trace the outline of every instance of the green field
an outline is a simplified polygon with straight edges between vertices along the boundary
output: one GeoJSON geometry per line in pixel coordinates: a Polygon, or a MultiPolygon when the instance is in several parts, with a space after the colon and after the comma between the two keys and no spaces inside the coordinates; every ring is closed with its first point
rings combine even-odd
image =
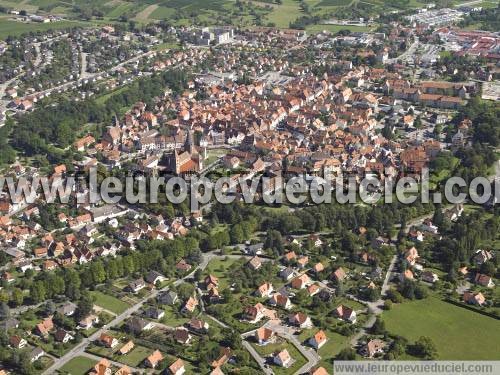
{"type": "Polygon", "coordinates": [[[69,374],[74,375],[83,375],[87,373],[96,363],[96,361],[92,359],[80,356],[72,359],[63,366],[61,367],[60,372],[69,374]]]}
{"type": "Polygon", "coordinates": [[[51,23],[24,23],[11,20],[4,18],[0,18],[0,40],[5,39],[9,36],[18,36],[24,33],[42,31],[62,29],[81,26],[80,27],[89,25],[89,23],[77,21],[63,21],[51,23]]]}
{"type": "Polygon", "coordinates": [[[117,298],[103,293],[98,291],[91,291],[90,293],[95,300],[95,304],[99,306],[116,314],[119,314],[125,311],[130,306],[126,303],[122,301],[117,298]]]}
{"type": "Polygon", "coordinates": [[[167,19],[171,17],[175,12],[175,9],[169,8],[162,6],[161,6],[157,8],[148,16],[150,17],[148,18],[161,20],[162,19],[167,19]]]}
{"type": "Polygon", "coordinates": [[[387,329],[390,333],[404,336],[412,342],[422,336],[429,336],[436,345],[438,352],[438,358],[442,360],[500,360],[500,343],[498,339],[500,332],[500,324],[497,320],[442,301],[432,296],[424,300],[403,303],[393,307],[393,309],[382,314],[387,329]]]}
{"type": "Polygon", "coordinates": [[[117,354],[114,359],[119,362],[132,367],[138,367],[144,360],[148,356],[153,353],[151,349],[140,346],[135,346],[132,351],[125,355],[121,355],[117,354]]]}

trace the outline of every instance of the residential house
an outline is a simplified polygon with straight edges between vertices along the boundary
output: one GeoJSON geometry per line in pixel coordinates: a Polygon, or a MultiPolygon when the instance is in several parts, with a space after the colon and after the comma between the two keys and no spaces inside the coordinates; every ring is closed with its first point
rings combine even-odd
{"type": "Polygon", "coordinates": [[[189,345],[192,339],[191,335],[187,329],[183,327],[179,327],[175,329],[174,335],[175,341],[183,345],[189,345]]]}
{"type": "Polygon", "coordinates": [[[99,323],[99,317],[96,315],[92,314],[82,319],[79,323],[78,328],[81,329],[87,330],[93,327],[93,325],[99,323]]]}
{"type": "Polygon", "coordinates": [[[89,373],[89,375],[111,375],[112,373],[111,363],[107,359],[103,358],[93,367],[89,373]]]}
{"type": "Polygon", "coordinates": [[[371,339],[373,340],[369,340],[363,348],[363,352],[366,357],[372,358],[378,354],[379,354],[383,353],[386,346],[385,342],[379,339],[371,339]]]}
{"type": "Polygon", "coordinates": [[[329,375],[325,368],[320,366],[321,367],[318,367],[312,368],[308,374],[311,375],[329,375]]]}
{"type": "Polygon", "coordinates": [[[334,315],[338,318],[351,323],[353,324],[355,323],[357,318],[356,316],[356,312],[352,309],[344,305],[339,305],[334,311],[334,315]]]}
{"type": "Polygon", "coordinates": [[[311,284],[311,280],[308,275],[304,273],[298,277],[292,280],[291,285],[292,288],[297,289],[304,289],[309,285],[311,284]]]}
{"type": "Polygon", "coordinates": [[[325,333],[322,329],[312,336],[309,340],[309,344],[318,351],[327,341],[327,338],[325,333]]]}
{"type": "Polygon", "coordinates": [[[426,282],[430,283],[434,283],[439,280],[439,279],[438,275],[430,271],[424,271],[421,275],[421,279],[426,282]]]}
{"type": "Polygon", "coordinates": [[[293,325],[303,329],[306,328],[311,328],[313,325],[311,320],[310,317],[305,314],[301,312],[300,312],[289,315],[289,318],[288,316],[289,323],[293,325]]]}
{"type": "Polygon", "coordinates": [[[182,375],[186,372],[184,363],[182,359],[178,358],[168,367],[168,370],[169,374],[174,375],[182,375]]]}
{"type": "Polygon", "coordinates": [[[290,298],[286,295],[278,292],[272,295],[269,300],[269,304],[273,306],[277,306],[285,309],[289,309],[293,306],[292,305],[290,298]]]}
{"type": "Polygon", "coordinates": [[[158,283],[160,283],[166,280],[166,278],[161,274],[155,271],[150,271],[147,275],[145,279],[148,283],[155,285],[158,283]]]}
{"type": "Polygon", "coordinates": [[[107,348],[113,348],[118,345],[119,341],[117,339],[110,335],[105,333],[102,333],[100,336],[99,341],[101,344],[107,348]]]}
{"type": "Polygon", "coordinates": [[[132,340],[130,340],[120,348],[118,352],[122,355],[126,355],[127,354],[133,349],[135,345],[132,340]]]}
{"type": "Polygon", "coordinates": [[[45,354],[44,350],[39,347],[37,347],[31,351],[29,355],[30,361],[33,362],[37,361],[38,360],[45,355],[45,354]]]}
{"type": "Polygon", "coordinates": [[[131,292],[136,293],[145,288],[146,286],[144,279],[140,278],[138,279],[133,281],[128,284],[127,289],[127,290],[131,292]]]}
{"type": "Polygon", "coordinates": [[[273,354],[273,363],[277,365],[278,366],[286,368],[290,367],[292,363],[292,359],[287,349],[284,349],[280,351],[273,354]]]}
{"type": "Polygon", "coordinates": [[[289,267],[287,267],[280,272],[280,276],[284,281],[288,281],[292,279],[293,278],[295,274],[295,270],[293,268],[289,267]]]}
{"type": "Polygon", "coordinates": [[[177,294],[174,292],[170,290],[163,292],[158,295],[157,299],[159,303],[167,305],[173,305],[177,302],[178,298],[177,294]]]}
{"type": "Polygon", "coordinates": [[[273,291],[273,285],[270,283],[263,283],[263,284],[259,286],[256,292],[256,295],[259,297],[269,297],[273,291]]]}
{"type": "Polygon", "coordinates": [[[251,323],[256,323],[260,321],[265,315],[264,313],[265,311],[265,307],[260,303],[255,304],[257,305],[251,306],[247,306],[244,310],[243,315],[244,319],[249,321],[251,323]]]}
{"type": "Polygon", "coordinates": [[[347,275],[343,268],[341,266],[332,273],[332,277],[336,282],[340,282],[344,281],[347,275]]]}
{"type": "Polygon", "coordinates": [[[76,306],[75,304],[71,302],[67,302],[57,309],[57,313],[58,312],[66,316],[72,316],[76,310],[76,306]]]}
{"type": "Polygon", "coordinates": [[[463,301],[469,304],[471,304],[481,306],[486,302],[484,295],[480,292],[476,293],[467,291],[463,293],[463,301]]]}
{"type": "Polygon", "coordinates": [[[221,347],[220,350],[219,357],[210,364],[212,368],[220,368],[230,360],[232,356],[232,352],[231,348],[227,347],[221,347]]]}
{"type": "Polygon", "coordinates": [[[155,350],[152,354],[145,359],[145,365],[148,367],[152,368],[156,368],[158,365],[163,359],[164,358],[162,354],[159,350],[155,350]]]}
{"type": "Polygon", "coordinates": [[[248,265],[251,269],[255,271],[259,269],[262,265],[262,263],[259,258],[255,256],[249,260],[248,265]]]}
{"type": "Polygon", "coordinates": [[[312,267],[313,272],[315,272],[317,274],[323,271],[324,271],[325,267],[324,266],[321,262],[317,263],[312,267]]]}
{"type": "Polygon", "coordinates": [[[482,286],[490,288],[493,288],[495,285],[492,277],[484,274],[477,273],[474,279],[475,283],[482,286]]]}
{"type": "Polygon", "coordinates": [[[410,266],[414,266],[416,262],[419,257],[417,249],[414,247],[409,248],[404,254],[404,258],[410,266]]]}
{"type": "Polygon", "coordinates": [[[198,305],[198,300],[194,297],[189,297],[189,298],[184,305],[182,309],[182,312],[186,312],[193,313],[198,305]]]}
{"type": "Polygon", "coordinates": [[[184,259],[181,259],[176,265],[176,269],[182,272],[188,272],[192,267],[191,265],[187,263],[184,259]]]}
{"type": "Polygon", "coordinates": [[[58,342],[66,343],[74,339],[74,337],[69,333],[62,329],[58,329],[54,335],[55,340],[58,342]]]}
{"type": "Polygon", "coordinates": [[[41,336],[44,337],[48,336],[49,333],[54,327],[52,316],[47,318],[46,318],[41,322],[36,325],[35,330],[36,333],[41,336]]]}
{"type": "Polygon", "coordinates": [[[154,323],[148,321],[138,317],[133,317],[127,321],[126,325],[129,331],[133,333],[139,333],[145,331],[151,330],[154,326],[154,323]]]}
{"type": "Polygon", "coordinates": [[[259,327],[255,332],[255,339],[259,345],[265,345],[272,342],[275,338],[276,337],[276,333],[272,330],[265,327],[259,327]]]}
{"type": "Polygon", "coordinates": [[[473,258],[474,263],[479,266],[493,258],[493,256],[492,252],[485,250],[477,250],[473,258]]]}
{"type": "Polygon", "coordinates": [[[27,346],[27,341],[23,338],[19,337],[21,336],[14,335],[9,338],[9,343],[12,348],[17,349],[21,349],[27,346]]]}
{"type": "Polygon", "coordinates": [[[165,312],[164,310],[153,307],[151,307],[146,310],[145,309],[144,315],[149,318],[159,320],[163,318],[165,314],[165,312]]]}
{"type": "Polygon", "coordinates": [[[193,317],[187,324],[188,328],[193,331],[198,333],[202,333],[207,332],[209,328],[209,324],[206,322],[200,319],[193,317]]]}

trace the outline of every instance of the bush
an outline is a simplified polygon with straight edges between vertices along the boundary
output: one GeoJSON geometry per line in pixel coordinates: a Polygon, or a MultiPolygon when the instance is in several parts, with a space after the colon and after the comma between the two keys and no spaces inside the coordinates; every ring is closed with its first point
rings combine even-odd
{"type": "Polygon", "coordinates": [[[388,299],[384,301],[384,309],[387,310],[391,310],[393,305],[393,302],[390,300],[388,299]]]}

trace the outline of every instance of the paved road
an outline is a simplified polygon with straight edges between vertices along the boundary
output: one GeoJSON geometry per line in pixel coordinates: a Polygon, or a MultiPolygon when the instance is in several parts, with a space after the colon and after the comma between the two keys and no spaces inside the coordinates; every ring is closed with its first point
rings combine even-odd
{"type": "MultiPolygon", "coordinates": [[[[159,290],[155,290],[148,296],[144,298],[134,305],[116,317],[109,323],[105,325],[93,334],[87,338],[83,339],[81,343],[76,346],[69,352],[60,358],[49,368],[42,374],[53,374],[75,356],[83,355],[88,344],[98,339],[100,335],[111,327],[119,325],[142,308],[145,303],[154,298],[161,292],[169,289],[170,285],[159,290]]],[[[235,258],[242,258],[238,255],[218,255],[218,250],[202,254],[202,262],[198,266],[194,268],[192,272],[182,278],[175,281],[172,285],[179,285],[187,280],[192,279],[195,273],[199,269],[204,270],[212,259],[235,258]]],[[[156,325],[164,327],[171,330],[173,327],[166,326],[162,324],[155,322],[156,325]]],[[[260,260],[265,261],[265,259],[260,260]]]]}
{"type": "Polygon", "coordinates": [[[353,347],[357,346],[361,338],[368,333],[368,330],[374,325],[377,316],[383,312],[383,306],[384,302],[383,297],[385,297],[390,286],[389,283],[395,267],[397,260],[397,255],[394,255],[391,261],[389,266],[383,283],[381,289],[381,296],[378,301],[370,302],[364,301],[351,297],[366,305],[370,314],[370,317],[365,323],[358,333],[352,337],[350,342],[353,347]]]}
{"type": "Polygon", "coordinates": [[[256,362],[258,363],[264,374],[271,375],[275,374],[274,373],[266,364],[266,360],[258,354],[251,344],[247,341],[246,340],[242,340],[243,345],[249,352],[256,362]]]}
{"type": "MultiPolygon", "coordinates": [[[[280,320],[276,319],[277,320],[270,320],[262,326],[273,330],[279,336],[284,338],[297,348],[302,355],[309,361],[299,369],[296,373],[301,374],[309,372],[314,367],[318,364],[321,358],[315,350],[305,346],[300,342],[295,334],[298,330],[294,327],[283,325],[280,320]]],[[[263,371],[267,374],[271,374],[273,373],[271,369],[265,366],[266,362],[265,358],[262,358],[253,348],[246,338],[254,336],[255,329],[241,335],[244,345],[260,366],[263,371]]]]}

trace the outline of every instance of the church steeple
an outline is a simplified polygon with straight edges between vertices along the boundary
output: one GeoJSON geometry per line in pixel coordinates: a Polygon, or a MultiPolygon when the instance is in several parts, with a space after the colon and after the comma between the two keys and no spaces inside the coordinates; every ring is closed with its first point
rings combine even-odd
{"type": "Polygon", "coordinates": [[[186,132],[186,138],[184,146],[184,151],[189,153],[192,154],[196,152],[194,146],[194,140],[193,135],[191,129],[187,129],[186,132]]]}

